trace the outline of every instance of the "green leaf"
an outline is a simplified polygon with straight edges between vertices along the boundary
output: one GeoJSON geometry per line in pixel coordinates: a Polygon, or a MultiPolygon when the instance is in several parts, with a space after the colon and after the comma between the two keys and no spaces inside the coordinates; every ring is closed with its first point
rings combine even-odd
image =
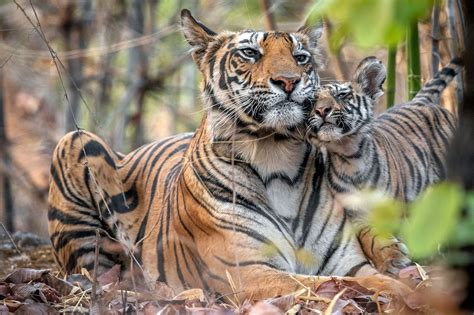
{"type": "Polygon", "coordinates": [[[432,186],[425,191],[412,205],[409,209],[410,216],[401,229],[402,235],[408,246],[413,257],[417,259],[429,257],[436,252],[439,246],[445,244],[456,227],[463,203],[463,191],[458,185],[448,182],[444,182],[432,186]]]}
{"type": "Polygon", "coordinates": [[[338,46],[341,38],[348,37],[361,47],[372,47],[375,45],[385,45],[392,46],[403,40],[408,26],[413,24],[417,20],[426,17],[429,13],[435,0],[319,0],[313,2],[308,19],[309,23],[322,17],[331,21],[334,25],[334,29],[344,29],[343,34],[334,31],[332,37],[337,36],[337,38],[331,40],[333,48],[338,46]]]}
{"type": "Polygon", "coordinates": [[[453,234],[450,238],[450,243],[457,246],[461,246],[474,244],[474,192],[470,192],[465,195],[465,208],[466,212],[460,221],[459,221],[453,234]]]}
{"type": "Polygon", "coordinates": [[[403,212],[404,207],[402,203],[396,200],[387,198],[375,204],[373,209],[370,213],[368,219],[370,227],[371,226],[376,230],[378,235],[380,235],[384,237],[388,237],[396,233],[400,226],[401,216],[403,212]]]}

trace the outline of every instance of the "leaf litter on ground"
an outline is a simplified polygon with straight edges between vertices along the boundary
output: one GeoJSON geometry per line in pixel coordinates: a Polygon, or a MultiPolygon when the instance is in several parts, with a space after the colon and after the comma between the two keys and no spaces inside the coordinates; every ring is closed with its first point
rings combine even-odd
{"type": "MultiPolygon", "coordinates": [[[[226,299],[234,295],[221,296],[213,295],[195,287],[181,292],[175,292],[164,283],[157,283],[151,288],[141,285],[133,286],[130,280],[121,280],[121,268],[117,265],[97,277],[96,301],[92,301],[92,276],[87,272],[60,277],[58,270],[44,269],[44,260],[39,268],[17,268],[0,279],[0,314],[58,314],[63,313],[86,314],[250,314],[324,314],[397,313],[401,311],[406,314],[455,313],[457,304],[462,294],[462,286],[452,285],[460,281],[446,280],[445,276],[448,272],[442,268],[424,268],[418,265],[413,265],[402,270],[399,275],[399,280],[414,289],[413,293],[400,299],[397,304],[391,296],[379,294],[363,286],[355,280],[351,281],[334,278],[312,289],[304,287],[288,295],[272,297],[261,301],[249,300],[242,301],[226,299]]],[[[458,275],[450,275],[455,279],[459,279],[458,275]]],[[[53,262],[49,266],[55,266],[53,262]]]]}

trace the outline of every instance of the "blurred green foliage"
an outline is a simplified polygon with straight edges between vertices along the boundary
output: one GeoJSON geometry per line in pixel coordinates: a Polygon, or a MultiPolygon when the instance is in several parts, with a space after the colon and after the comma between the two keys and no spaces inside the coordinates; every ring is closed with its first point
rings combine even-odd
{"type": "MultiPolygon", "coordinates": [[[[441,249],[450,245],[461,246],[474,244],[474,192],[467,193],[457,184],[449,182],[441,182],[431,186],[412,203],[408,205],[406,213],[399,201],[387,199],[381,199],[373,205],[369,218],[369,224],[376,228],[378,233],[385,235],[399,233],[410,250],[411,256],[416,259],[426,259],[432,257],[441,249]]],[[[458,260],[463,257],[456,256],[458,260]]]]}
{"type": "Polygon", "coordinates": [[[351,38],[354,42],[362,47],[372,47],[378,45],[392,46],[403,40],[405,36],[407,27],[413,21],[427,17],[432,7],[436,0],[319,0],[314,3],[311,9],[308,22],[313,23],[318,19],[322,18],[330,20],[335,26],[330,42],[330,46],[333,51],[337,51],[346,37],[351,38]]]}
{"type": "Polygon", "coordinates": [[[384,197],[374,204],[372,208],[376,210],[370,212],[368,217],[369,225],[375,228],[376,230],[381,236],[386,237],[397,233],[400,227],[401,221],[401,215],[405,209],[405,205],[399,201],[384,197]]]}
{"type": "Polygon", "coordinates": [[[445,182],[434,185],[427,189],[409,208],[408,218],[401,227],[401,234],[411,251],[413,258],[423,258],[428,257],[437,251],[440,245],[446,244],[456,228],[464,198],[464,192],[459,186],[453,183],[445,182]]]}

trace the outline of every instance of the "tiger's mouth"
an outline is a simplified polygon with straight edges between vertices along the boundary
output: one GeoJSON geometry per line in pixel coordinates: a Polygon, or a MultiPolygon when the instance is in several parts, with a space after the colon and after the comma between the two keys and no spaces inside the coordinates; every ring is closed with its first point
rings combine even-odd
{"type": "Polygon", "coordinates": [[[307,128],[306,138],[309,142],[318,143],[331,142],[340,140],[343,136],[342,132],[342,128],[336,123],[328,121],[320,120],[318,121],[320,122],[314,121],[309,122],[308,129],[307,128]]]}
{"type": "Polygon", "coordinates": [[[284,100],[270,106],[267,106],[264,112],[261,114],[262,118],[262,123],[263,127],[273,129],[277,131],[284,129],[288,129],[296,127],[304,122],[305,114],[304,104],[298,103],[294,101],[290,100],[284,100]]]}

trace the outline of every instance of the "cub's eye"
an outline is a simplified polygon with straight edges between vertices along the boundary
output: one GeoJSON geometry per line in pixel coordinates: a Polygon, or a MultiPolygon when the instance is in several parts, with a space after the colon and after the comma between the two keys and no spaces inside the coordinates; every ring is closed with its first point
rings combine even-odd
{"type": "Polygon", "coordinates": [[[340,99],[346,100],[350,100],[352,97],[352,93],[348,92],[341,92],[339,93],[338,93],[337,97],[340,99]]]}
{"type": "Polygon", "coordinates": [[[255,58],[258,57],[259,53],[257,50],[250,48],[243,48],[245,49],[241,49],[241,53],[242,52],[244,56],[251,58],[255,58]]]}
{"type": "Polygon", "coordinates": [[[305,64],[309,62],[310,58],[310,56],[303,54],[298,55],[294,56],[295,60],[300,64],[305,64]]]}

